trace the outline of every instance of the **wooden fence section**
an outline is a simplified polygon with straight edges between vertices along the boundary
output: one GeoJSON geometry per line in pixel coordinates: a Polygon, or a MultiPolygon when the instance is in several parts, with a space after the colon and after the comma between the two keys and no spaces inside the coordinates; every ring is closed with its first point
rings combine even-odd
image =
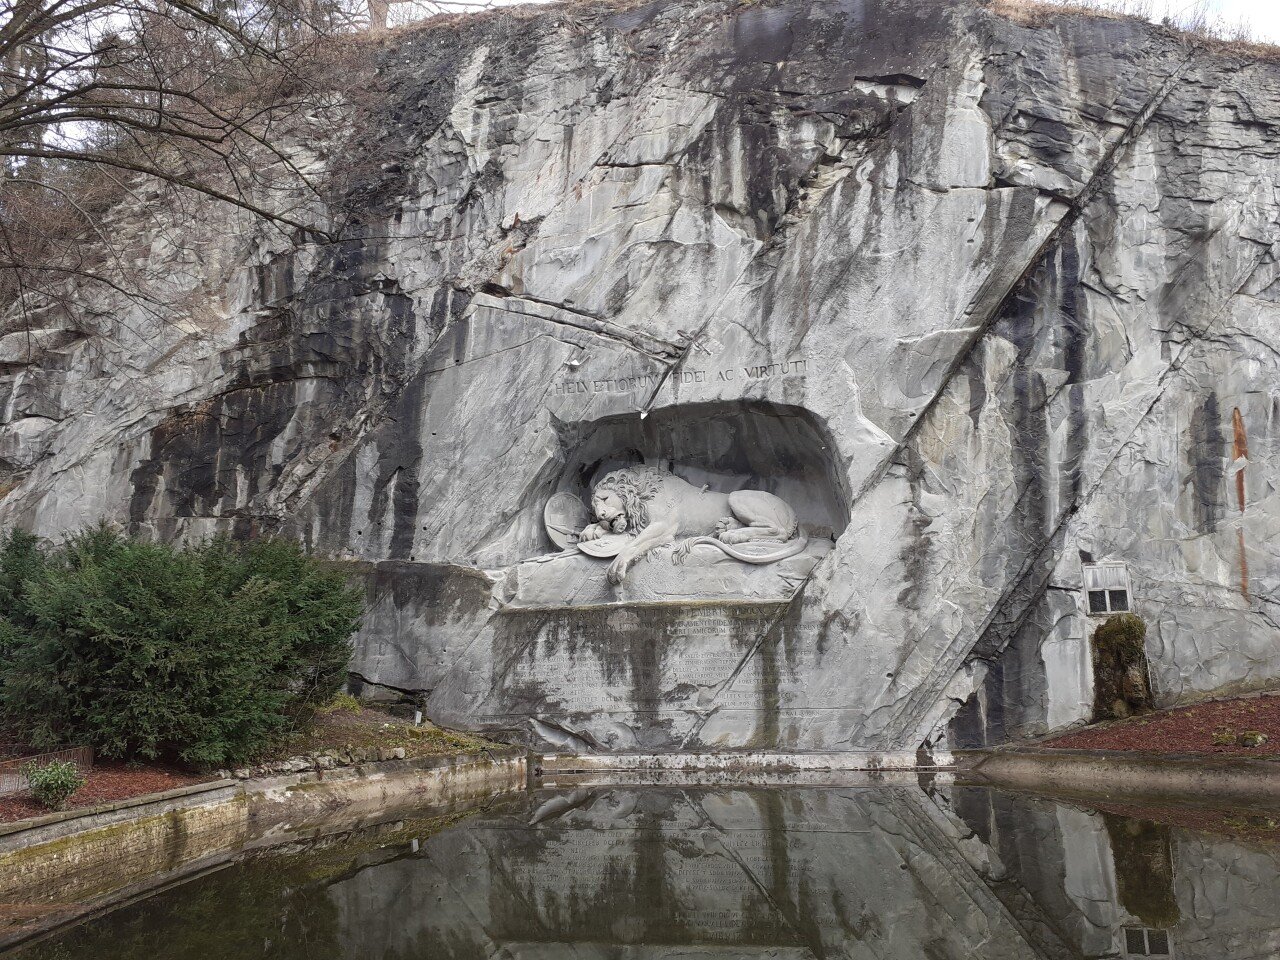
{"type": "Polygon", "coordinates": [[[77,747],[36,755],[0,761],[0,797],[27,789],[28,784],[27,779],[22,770],[29,763],[44,764],[54,761],[72,761],[84,772],[88,771],[93,765],[93,750],[89,747],[77,747]]]}

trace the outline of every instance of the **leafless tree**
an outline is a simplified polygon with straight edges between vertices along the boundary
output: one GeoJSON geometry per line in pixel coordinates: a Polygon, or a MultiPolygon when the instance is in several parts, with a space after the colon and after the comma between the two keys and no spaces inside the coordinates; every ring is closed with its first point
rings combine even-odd
{"type": "Polygon", "coordinates": [[[244,209],[300,239],[326,239],[338,219],[326,216],[321,188],[295,158],[299,120],[344,99],[343,74],[351,69],[353,44],[338,40],[362,30],[386,28],[392,2],[412,19],[506,5],[510,0],[201,0],[0,0],[0,311],[33,289],[54,297],[69,277],[119,284],[120,270],[100,269],[113,244],[97,218],[129,192],[149,183],[177,196],[189,191],[244,209]]]}
{"type": "Polygon", "coordinates": [[[387,29],[393,19],[402,23],[421,21],[436,16],[476,12],[495,9],[520,3],[545,3],[549,0],[367,0],[367,14],[370,27],[375,31],[387,29]],[[391,16],[394,8],[396,16],[391,16]]]}
{"type": "Polygon", "coordinates": [[[280,128],[304,108],[317,90],[317,72],[323,68],[322,46],[335,32],[356,25],[358,17],[339,0],[0,0],[0,304],[62,272],[77,272],[59,252],[76,235],[93,235],[95,214],[130,187],[151,180],[233,204],[285,229],[305,234],[323,233],[323,225],[307,213],[316,187],[281,145],[280,128]]]}

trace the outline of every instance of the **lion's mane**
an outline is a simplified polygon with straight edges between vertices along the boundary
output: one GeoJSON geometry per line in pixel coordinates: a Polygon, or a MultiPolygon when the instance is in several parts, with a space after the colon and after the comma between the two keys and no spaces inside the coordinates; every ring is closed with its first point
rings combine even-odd
{"type": "Polygon", "coordinates": [[[661,481],[667,474],[653,467],[642,466],[615,470],[605,475],[593,488],[593,494],[605,491],[613,491],[622,499],[628,519],[628,529],[635,534],[650,524],[649,505],[658,492],[661,481]]]}

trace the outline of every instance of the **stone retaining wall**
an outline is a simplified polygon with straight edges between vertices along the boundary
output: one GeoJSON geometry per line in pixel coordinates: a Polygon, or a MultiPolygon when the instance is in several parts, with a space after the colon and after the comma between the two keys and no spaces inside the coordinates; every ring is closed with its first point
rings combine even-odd
{"type": "Polygon", "coordinates": [[[0,948],[229,860],[247,850],[274,845],[335,823],[346,823],[414,808],[452,806],[523,788],[526,780],[525,754],[509,748],[474,756],[436,757],[394,761],[248,781],[222,780],[83,811],[55,814],[0,829],[0,929],[0,948]]]}

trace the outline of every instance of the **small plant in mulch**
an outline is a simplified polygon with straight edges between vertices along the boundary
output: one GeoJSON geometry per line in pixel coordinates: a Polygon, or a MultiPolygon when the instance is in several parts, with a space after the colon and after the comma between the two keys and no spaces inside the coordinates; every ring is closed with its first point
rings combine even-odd
{"type": "Polygon", "coordinates": [[[1214,745],[1221,746],[1238,746],[1246,748],[1257,748],[1267,743],[1270,739],[1268,735],[1260,731],[1252,730],[1238,732],[1230,727],[1220,727],[1213,732],[1211,739],[1214,745]]]}
{"type": "Polygon", "coordinates": [[[70,798],[84,785],[86,781],[77,764],[70,761],[54,761],[41,764],[32,762],[23,767],[23,773],[27,779],[30,792],[35,800],[48,809],[57,811],[65,809],[70,798]]]}

